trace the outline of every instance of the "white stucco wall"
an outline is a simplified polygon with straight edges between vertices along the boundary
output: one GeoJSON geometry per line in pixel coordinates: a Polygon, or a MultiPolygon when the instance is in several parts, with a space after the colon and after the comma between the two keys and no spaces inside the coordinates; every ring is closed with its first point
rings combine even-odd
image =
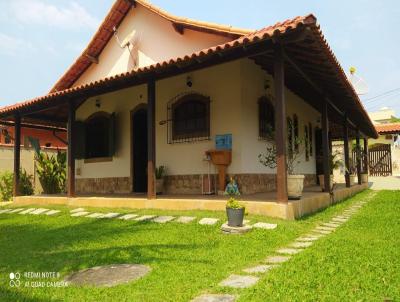
{"type": "MultiPolygon", "coordinates": [[[[131,9],[118,28],[118,36],[121,42],[127,39],[131,41],[136,41],[135,48],[131,51],[138,56],[138,67],[148,66],[154,63],[189,54],[197,51],[229,41],[229,38],[218,35],[211,34],[185,29],[183,36],[174,30],[172,23],[138,4],[136,8],[131,9]]],[[[75,83],[73,86],[77,86],[120,73],[132,70],[134,66],[132,58],[127,48],[122,49],[113,36],[100,55],[98,64],[93,63],[75,83]]]]}
{"type": "MultiPolygon", "coordinates": [[[[269,78],[273,88],[273,79],[247,58],[194,72],[190,74],[193,80],[193,85],[190,89],[186,85],[186,74],[158,81],[156,87],[156,164],[167,166],[169,175],[182,175],[207,173],[207,163],[203,161],[205,151],[214,148],[215,135],[231,133],[233,138],[232,163],[228,170],[229,173],[275,173],[259,163],[257,155],[264,151],[265,142],[258,139],[258,98],[265,94],[264,85],[265,79],[269,78]],[[167,144],[167,124],[160,125],[159,122],[167,119],[167,106],[169,101],[178,95],[186,92],[196,92],[210,97],[211,101],[210,108],[211,140],[187,143],[167,144]]],[[[117,140],[116,153],[112,162],[94,163],[85,163],[81,160],[77,161],[76,168],[82,171],[78,178],[129,177],[131,169],[130,144],[130,113],[138,104],[147,102],[146,86],[142,85],[89,99],[77,111],[77,120],[84,120],[96,111],[116,112],[117,121],[117,140]],[[96,99],[100,99],[101,105],[100,109],[95,106],[96,99]]],[[[316,111],[294,94],[287,90],[287,114],[292,117],[295,112],[298,116],[300,136],[304,135],[304,124],[311,122],[314,128],[319,115],[316,111]]],[[[315,147],[313,146],[313,155],[306,163],[305,155],[301,155],[301,162],[295,170],[300,173],[311,174],[315,173],[315,147]]]]}

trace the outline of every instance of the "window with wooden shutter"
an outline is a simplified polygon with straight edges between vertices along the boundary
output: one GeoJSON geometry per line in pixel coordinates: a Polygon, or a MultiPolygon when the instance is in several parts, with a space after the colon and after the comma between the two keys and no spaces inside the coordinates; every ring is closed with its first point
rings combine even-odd
{"type": "Polygon", "coordinates": [[[273,138],[273,134],[275,130],[275,116],[274,107],[271,101],[268,97],[264,96],[259,99],[258,104],[259,127],[259,138],[262,139],[271,139],[273,138]]]}

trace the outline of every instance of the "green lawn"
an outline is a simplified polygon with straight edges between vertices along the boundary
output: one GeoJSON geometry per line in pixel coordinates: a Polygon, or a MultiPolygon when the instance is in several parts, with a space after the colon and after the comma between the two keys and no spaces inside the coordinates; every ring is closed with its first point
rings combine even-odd
{"type": "MultiPolygon", "coordinates": [[[[247,218],[254,222],[261,221],[278,223],[277,230],[255,230],[243,236],[221,234],[219,226],[201,226],[196,223],[185,225],[172,222],[162,225],[150,222],[121,221],[116,219],[104,220],[70,217],[66,207],[56,207],[64,212],[57,217],[11,214],[0,214],[0,301],[188,301],[201,293],[223,291],[217,284],[232,273],[239,273],[242,269],[260,262],[278,248],[286,245],[300,235],[306,233],[321,221],[327,221],[352,203],[369,193],[365,192],[319,213],[298,221],[286,221],[251,215],[247,218]],[[137,263],[149,265],[152,269],[151,273],[138,281],[110,288],[79,287],[55,288],[13,288],[8,285],[10,272],[60,272],[62,278],[71,272],[90,267],[116,263],[137,263]]],[[[382,192],[377,199],[369,204],[340,230],[321,240],[308,250],[293,259],[261,280],[255,287],[239,292],[241,301],[298,300],[370,300],[367,298],[400,297],[394,286],[399,284],[399,247],[399,225],[400,201],[394,202],[395,194],[382,192]]],[[[158,211],[129,211],[121,209],[112,209],[116,212],[134,212],[142,214],[187,215],[201,217],[217,217],[225,221],[224,213],[198,211],[192,212],[158,211]]],[[[105,212],[111,211],[106,209],[96,209],[105,212]]],[[[28,279],[22,277],[22,284],[28,279]]]]}
{"type": "Polygon", "coordinates": [[[267,275],[253,288],[242,292],[239,301],[386,301],[400,301],[400,191],[381,191],[376,196],[345,224],[332,234],[318,241],[311,247],[267,275]]]}

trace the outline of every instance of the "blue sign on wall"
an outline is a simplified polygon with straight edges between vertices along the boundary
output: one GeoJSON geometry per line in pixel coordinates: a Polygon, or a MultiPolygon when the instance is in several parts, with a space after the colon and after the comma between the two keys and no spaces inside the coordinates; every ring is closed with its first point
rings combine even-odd
{"type": "Polygon", "coordinates": [[[216,135],[215,142],[215,148],[218,150],[231,150],[232,148],[232,134],[226,134],[222,135],[216,135]]]}

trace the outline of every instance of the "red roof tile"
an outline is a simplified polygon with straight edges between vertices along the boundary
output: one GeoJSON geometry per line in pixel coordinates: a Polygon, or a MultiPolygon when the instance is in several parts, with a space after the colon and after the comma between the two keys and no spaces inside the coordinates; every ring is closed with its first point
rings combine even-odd
{"type": "Polygon", "coordinates": [[[400,135],[400,123],[390,123],[386,124],[383,124],[375,125],[375,127],[378,133],[383,134],[390,134],[399,133],[400,135]]]}

